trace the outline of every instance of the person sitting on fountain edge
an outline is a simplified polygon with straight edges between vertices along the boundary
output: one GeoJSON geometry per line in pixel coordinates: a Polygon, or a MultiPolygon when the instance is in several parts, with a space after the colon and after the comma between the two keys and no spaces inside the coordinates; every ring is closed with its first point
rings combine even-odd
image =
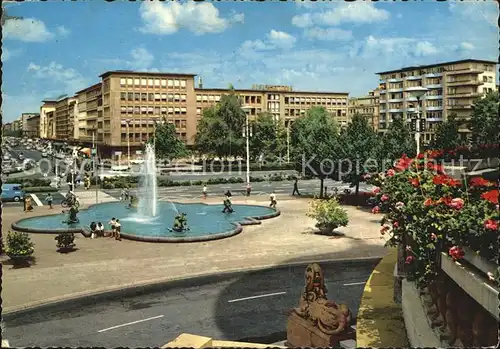
{"type": "Polygon", "coordinates": [[[225,197],[223,202],[224,208],[222,212],[225,213],[231,213],[233,212],[231,198],[231,194],[228,190],[225,195],[225,197]]]}

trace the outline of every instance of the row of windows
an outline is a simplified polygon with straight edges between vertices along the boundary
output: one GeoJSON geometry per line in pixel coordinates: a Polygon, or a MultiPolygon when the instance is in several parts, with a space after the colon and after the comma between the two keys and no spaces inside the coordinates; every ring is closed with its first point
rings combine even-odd
{"type": "Polygon", "coordinates": [[[375,110],[375,108],[353,108],[349,110],[349,113],[352,114],[360,113],[365,114],[374,114],[375,110]]]}
{"type": "MultiPolygon", "coordinates": [[[[291,116],[300,117],[301,115],[305,115],[306,111],[307,110],[301,109],[285,109],[285,116],[291,116]]],[[[346,116],[347,114],[346,110],[335,110],[331,108],[327,108],[328,112],[340,117],[341,116],[346,116]]]]}
{"type": "Polygon", "coordinates": [[[348,100],[344,99],[326,98],[314,97],[285,97],[285,104],[329,104],[346,105],[348,100]]]}
{"type": "Polygon", "coordinates": [[[219,95],[197,95],[196,97],[196,101],[199,102],[217,102],[220,100],[221,96],[219,95]]]}
{"type": "MultiPolygon", "coordinates": [[[[139,128],[153,128],[154,126],[154,122],[153,120],[149,120],[145,122],[144,120],[131,120],[129,124],[129,128],[134,128],[132,127],[139,128]]],[[[186,128],[187,121],[185,119],[181,120],[180,119],[177,119],[173,120],[168,120],[168,122],[174,124],[176,128],[182,128],[182,129],[186,128]]],[[[121,124],[122,128],[122,129],[127,127],[127,124],[121,124]]]]}
{"type": "Polygon", "coordinates": [[[150,93],[128,92],[120,92],[120,99],[123,101],[167,101],[171,102],[176,101],[187,101],[187,94],[161,93],[150,93]]]}
{"type": "MultiPolygon", "coordinates": [[[[127,141],[134,142],[143,142],[147,140],[148,139],[153,137],[153,133],[133,133],[129,134],[129,138],[127,138],[127,133],[121,133],[121,141],[122,143],[126,143],[127,141]]],[[[176,136],[179,138],[183,140],[187,140],[186,133],[184,132],[176,132],[176,136]]]]}
{"type": "Polygon", "coordinates": [[[151,87],[160,88],[175,87],[186,88],[186,79],[160,79],[156,78],[156,79],[151,78],[145,79],[147,78],[120,78],[120,86],[125,87],[151,87]]]}
{"type": "Polygon", "coordinates": [[[121,114],[152,114],[157,115],[164,114],[162,115],[169,114],[173,114],[182,115],[187,113],[187,109],[184,107],[163,107],[141,106],[121,106],[120,111],[121,114]]]}

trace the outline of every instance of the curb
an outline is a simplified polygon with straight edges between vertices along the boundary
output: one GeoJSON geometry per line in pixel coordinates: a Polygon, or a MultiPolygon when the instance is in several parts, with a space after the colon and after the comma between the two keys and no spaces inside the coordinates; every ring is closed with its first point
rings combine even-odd
{"type": "Polygon", "coordinates": [[[314,263],[325,264],[375,262],[379,261],[385,256],[377,256],[375,257],[362,257],[347,259],[325,259],[321,260],[307,259],[300,261],[284,264],[271,264],[267,265],[236,269],[230,269],[214,273],[212,272],[188,275],[183,277],[173,277],[156,279],[138,283],[134,283],[97,290],[90,292],[81,292],[54,298],[44,301],[40,301],[21,306],[15,307],[3,311],[2,315],[3,321],[9,321],[19,316],[28,315],[36,312],[74,307],[78,301],[79,305],[93,304],[102,301],[119,297],[128,297],[151,293],[178,287],[189,287],[195,284],[209,284],[218,281],[232,278],[244,273],[261,271],[272,268],[277,269],[282,269],[314,263]]]}

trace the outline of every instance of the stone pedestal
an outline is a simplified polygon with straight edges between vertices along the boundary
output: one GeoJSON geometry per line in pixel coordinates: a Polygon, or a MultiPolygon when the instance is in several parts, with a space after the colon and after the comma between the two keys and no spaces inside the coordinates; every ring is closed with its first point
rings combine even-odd
{"type": "Polygon", "coordinates": [[[355,330],[350,327],[352,326],[347,326],[345,331],[339,334],[333,335],[327,335],[309,321],[301,317],[293,311],[288,318],[287,329],[287,345],[294,347],[340,347],[340,341],[342,341],[350,339],[355,340],[356,335],[355,330]]]}

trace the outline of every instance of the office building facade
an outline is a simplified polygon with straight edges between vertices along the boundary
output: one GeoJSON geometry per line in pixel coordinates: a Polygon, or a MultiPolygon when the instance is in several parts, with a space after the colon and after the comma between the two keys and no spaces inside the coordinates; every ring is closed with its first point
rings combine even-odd
{"type": "Polygon", "coordinates": [[[377,73],[380,77],[380,96],[379,100],[380,106],[379,130],[385,131],[393,119],[397,117],[410,121],[417,114],[417,99],[410,94],[409,89],[416,87],[424,87],[429,90],[421,100],[421,119],[425,120],[425,126],[421,138],[424,143],[431,141],[438,125],[444,121],[453,113],[463,122],[460,128],[462,138],[466,138],[469,133],[467,122],[470,116],[474,100],[482,96],[487,92],[495,90],[496,78],[496,62],[490,61],[468,59],[431,65],[410,67],[377,73]]]}
{"type": "Polygon", "coordinates": [[[348,111],[349,119],[351,119],[355,114],[359,114],[366,117],[374,130],[377,131],[379,123],[379,88],[369,91],[369,92],[366,96],[349,98],[348,111]]]}

